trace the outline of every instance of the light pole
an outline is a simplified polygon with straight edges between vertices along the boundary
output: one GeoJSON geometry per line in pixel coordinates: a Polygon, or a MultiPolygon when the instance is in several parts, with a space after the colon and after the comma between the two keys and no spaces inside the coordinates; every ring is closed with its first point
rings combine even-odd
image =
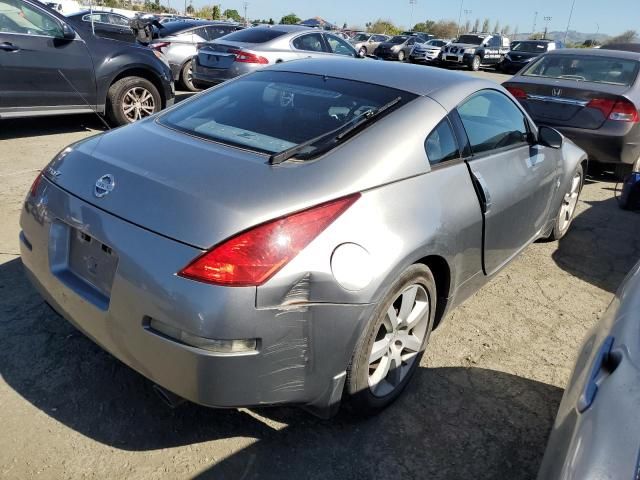
{"type": "Polygon", "coordinates": [[[459,12],[458,25],[456,38],[460,36],[460,25],[462,14],[464,2],[464,0],[461,0],[460,8],[459,12]]]}
{"type": "Polygon", "coordinates": [[[411,12],[410,16],[410,20],[409,29],[412,29],[413,27],[413,21],[414,9],[417,2],[417,0],[409,0],[410,8],[410,12],[411,12]]]}
{"type": "Polygon", "coordinates": [[[548,29],[548,25],[552,18],[551,16],[545,16],[544,19],[545,23],[545,27],[543,39],[546,39],[548,29]]]}
{"type": "Polygon", "coordinates": [[[575,4],[575,0],[573,0],[571,8],[567,25],[564,38],[564,44],[566,45],[567,38],[571,20],[575,4]]]}
{"type": "Polygon", "coordinates": [[[534,18],[532,31],[532,35],[535,35],[536,26],[538,13],[536,10],[534,13],[534,18]]]}
{"type": "Polygon", "coordinates": [[[245,26],[249,25],[248,24],[247,11],[249,3],[246,0],[244,3],[243,1],[244,13],[244,18],[245,26]]]}
{"type": "MultiPolygon", "coordinates": [[[[465,27],[467,26],[469,19],[468,21],[468,17],[472,12],[472,10],[466,9],[464,10],[465,18],[465,27]]],[[[467,33],[469,32],[465,32],[463,33],[467,33]]]]}

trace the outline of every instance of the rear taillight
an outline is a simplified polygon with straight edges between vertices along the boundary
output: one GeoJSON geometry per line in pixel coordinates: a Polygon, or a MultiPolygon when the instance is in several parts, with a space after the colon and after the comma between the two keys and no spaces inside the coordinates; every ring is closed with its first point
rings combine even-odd
{"type": "Polygon", "coordinates": [[[319,205],[315,207],[258,225],[223,242],[197,258],[178,273],[179,276],[203,282],[227,286],[257,286],[263,284],[282,268],[356,201],[360,197],[358,193],[319,205]]]}
{"type": "Polygon", "coordinates": [[[35,196],[39,186],[42,180],[43,176],[42,172],[39,172],[35,179],[34,180],[30,188],[30,196],[33,197],[35,196]]]}
{"type": "Polygon", "coordinates": [[[596,109],[602,112],[603,116],[609,120],[629,122],[639,122],[639,117],[638,110],[633,103],[626,99],[622,98],[617,100],[613,99],[594,98],[587,103],[587,107],[596,109]]]}
{"type": "Polygon", "coordinates": [[[237,62],[244,63],[267,64],[270,62],[264,57],[248,52],[240,50],[234,49],[229,49],[228,53],[234,54],[236,56],[235,61],[237,62]]]}
{"type": "Polygon", "coordinates": [[[170,46],[171,42],[159,42],[155,43],[152,43],[150,46],[152,49],[157,51],[162,52],[162,48],[164,48],[170,46]]]}
{"type": "Polygon", "coordinates": [[[526,92],[522,89],[516,87],[512,87],[508,86],[507,89],[516,99],[524,99],[528,98],[526,92]]]}

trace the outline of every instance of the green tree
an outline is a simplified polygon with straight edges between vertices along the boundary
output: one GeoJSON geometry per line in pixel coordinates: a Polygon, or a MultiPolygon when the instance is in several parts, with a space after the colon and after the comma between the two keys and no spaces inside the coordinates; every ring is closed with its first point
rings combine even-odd
{"type": "Polygon", "coordinates": [[[476,19],[473,26],[472,32],[478,32],[480,27],[480,20],[478,19],[476,19]]]}
{"type": "Polygon", "coordinates": [[[235,22],[239,22],[243,20],[241,16],[237,10],[233,9],[226,9],[222,14],[225,18],[234,20],[235,22]]]}
{"type": "Polygon", "coordinates": [[[431,20],[426,20],[423,22],[418,23],[413,26],[412,31],[431,33],[436,24],[437,23],[431,20]]]}
{"type": "Polygon", "coordinates": [[[349,28],[348,27],[347,21],[346,23],[345,21],[342,28],[345,29],[349,28]]]}
{"type": "Polygon", "coordinates": [[[471,28],[471,24],[470,20],[467,20],[464,25],[463,28],[463,33],[465,33],[470,32],[471,28]]]}
{"type": "Polygon", "coordinates": [[[372,24],[371,23],[368,31],[372,33],[384,34],[391,35],[397,35],[401,30],[390,20],[379,19],[372,24]]]}
{"type": "Polygon", "coordinates": [[[186,9],[186,13],[190,15],[193,15],[194,11],[195,11],[193,5],[191,4],[189,4],[186,9]]]}
{"type": "Polygon", "coordinates": [[[451,38],[455,37],[458,29],[457,23],[453,21],[439,20],[441,21],[436,22],[433,28],[428,32],[434,34],[438,38],[451,38]]]}
{"type": "Polygon", "coordinates": [[[269,22],[268,20],[269,25],[274,25],[275,23],[273,19],[274,18],[269,18],[269,22]]]}
{"type": "Polygon", "coordinates": [[[283,16],[280,21],[280,24],[288,24],[293,25],[297,24],[302,20],[294,13],[290,13],[290,14],[283,16]]]}
{"type": "Polygon", "coordinates": [[[608,40],[605,45],[609,44],[624,43],[632,43],[637,39],[638,35],[637,31],[633,30],[627,30],[621,34],[613,37],[608,40]]]}
{"type": "Polygon", "coordinates": [[[214,5],[211,9],[211,17],[209,17],[213,20],[218,20],[222,18],[222,14],[220,5],[214,5]]]}
{"type": "Polygon", "coordinates": [[[482,32],[489,32],[490,26],[490,22],[489,18],[485,18],[482,25],[482,32]]]}

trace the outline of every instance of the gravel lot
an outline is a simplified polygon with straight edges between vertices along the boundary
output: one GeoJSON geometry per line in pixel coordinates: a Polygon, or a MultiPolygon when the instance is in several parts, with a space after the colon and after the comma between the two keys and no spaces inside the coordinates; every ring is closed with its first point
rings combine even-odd
{"type": "MultiPolygon", "coordinates": [[[[534,478],[552,422],[581,339],[607,306],[624,275],[640,256],[640,215],[619,210],[613,198],[614,182],[608,177],[588,178],[572,230],[561,242],[536,243],[462,307],[452,313],[436,331],[414,381],[400,400],[378,417],[363,421],[350,420],[343,412],[331,421],[321,421],[297,409],[211,410],[188,404],[172,411],[159,402],[148,381],[101,350],[49,310],[27,282],[18,255],[18,219],[24,195],[37,172],[63,147],[78,139],[98,133],[103,126],[94,116],[0,121],[0,397],[0,479],[61,478],[187,478],[212,479],[293,478],[297,479],[360,478],[534,478]]],[[[501,81],[505,76],[480,72],[501,81]]]]}

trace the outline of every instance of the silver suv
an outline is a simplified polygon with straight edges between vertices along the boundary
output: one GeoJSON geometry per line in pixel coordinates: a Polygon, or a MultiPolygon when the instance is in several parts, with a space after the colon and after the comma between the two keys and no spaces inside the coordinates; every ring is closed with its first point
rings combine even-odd
{"type": "Polygon", "coordinates": [[[157,36],[149,46],[153,49],[162,53],[168,61],[175,80],[181,83],[183,87],[190,91],[195,91],[199,89],[193,85],[192,76],[192,59],[197,52],[197,45],[220,37],[242,28],[237,24],[199,20],[173,20],[162,24],[162,28],[157,29],[157,36]]]}

